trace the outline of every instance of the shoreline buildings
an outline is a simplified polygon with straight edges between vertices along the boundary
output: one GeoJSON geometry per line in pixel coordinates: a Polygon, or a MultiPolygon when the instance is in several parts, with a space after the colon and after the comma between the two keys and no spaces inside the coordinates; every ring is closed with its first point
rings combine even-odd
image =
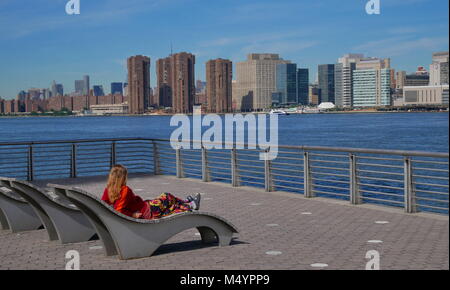
{"type": "Polygon", "coordinates": [[[320,92],[320,103],[326,103],[330,102],[335,104],[335,64],[324,64],[318,66],[318,85],[320,92]]]}
{"type": "Polygon", "coordinates": [[[392,82],[391,77],[390,59],[366,58],[361,60],[356,64],[356,68],[353,72],[353,107],[366,107],[391,106],[391,86],[392,82]]]}
{"type": "Polygon", "coordinates": [[[210,60],[205,64],[207,82],[195,81],[195,55],[183,52],[156,61],[157,86],[154,91],[150,86],[150,58],[138,55],[128,58],[128,83],[115,82],[111,83],[111,94],[105,95],[102,85],[94,85],[91,90],[89,76],[85,75],[82,80],[75,81],[75,93],[64,94],[64,86],[53,81],[49,89],[31,88],[27,91],[22,91],[13,99],[0,99],[0,114],[28,114],[33,112],[66,111],[80,112],[99,105],[98,110],[122,111],[127,107],[130,114],[142,114],[154,108],[173,113],[191,113],[194,104],[202,106],[202,111],[215,113],[265,111],[273,107],[316,105],[333,102],[338,108],[358,108],[398,106],[448,106],[448,72],[449,52],[437,52],[433,53],[429,72],[421,65],[412,73],[401,71],[396,72],[391,68],[390,59],[367,57],[361,54],[347,54],[337,60],[336,64],[318,65],[317,84],[309,84],[309,70],[282,58],[278,54],[260,53],[249,54],[246,60],[236,64],[236,77],[233,81],[232,62],[222,58],[210,60]]]}
{"type": "Polygon", "coordinates": [[[247,56],[247,60],[236,64],[236,82],[233,88],[233,101],[235,102],[237,111],[260,111],[272,107],[272,94],[277,91],[276,82],[276,70],[278,64],[288,64],[292,62],[284,60],[277,54],[258,54],[254,53],[247,56]]]}
{"type": "Polygon", "coordinates": [[[118,94],[123,95],[123,83],[119,82],[112,82],[111,85],[111,94],[113,95],[118,94]]]}
{"type": "Polygon", "coordinates": [[[206,76],[207,80],[206,83],[207,111],[211,113],[226,113],[232,111],[232,76],[233,74],[232,63],[230,60],[220,59],[214,59],[216,60],[211,60],[206,63],[206,76]]]}
{"type": "Polygon", "coordinates": [[[127,61],[128,69],[128,90],[129,95],[128,99],[129,113],[132,114],[143,114],[149,106],[150,90],[150,58],[141,55],[129,57],[127,61]]]}
{"type": "Polygon", "coordinates": [[[307,68],[299,68],[297,72],[297,104],[305,106],[309,104],[309,69],[307,68]]]}
{"type": "Polygon", "coordinates": [[[272,103],[277,105],[277,106],[281,105],[286,106],[294,105],[298,104],[297,91],[297,64],[291,63],[285,63],[283,64],[278,64],[276,67],[276,91],[272,95],[272,103]]]}
{"type": "Polygon", "coordinates": [[[158,95],[156,98],[158,107],[171,107],[174,113],[191,113],[192,111],[196,92],[195,89],[195,56],[189,53],[181,52],[182,53],[173,54],[166,58],[158,60],[156,65],[158,88],[158,95]]]}
{"type": "Polygon", "coordinates": [[[364,58],[364,54],[347,54],[342,57],[338,59],[338,63],[335,66],[335,103],[336,107],[349,108],[353,106],[353,73],[356,68],[356,64],[364,58]]]}
{"type": "Polygon", "coordinates": [[[428,83],[432,86],[444,85],[448,85],[449,83],[449,53],[448,51],[446,52],[439,52],[433,53],[432,58],[432,63],[430,66],[430,83],[428,83]]]}
{"type": "Polygon", "coordinates": [[[418,83],[417,82],[412,85],[405,83],[402,96],[394,101],[395,106],[439,105],[449,105],[449,85],[448,74],[449,52],[437,52],[432,54],[432,64],[430,65],[429,82],[427,85],[424,79],[419,85],[413,85],[418,83]]]}

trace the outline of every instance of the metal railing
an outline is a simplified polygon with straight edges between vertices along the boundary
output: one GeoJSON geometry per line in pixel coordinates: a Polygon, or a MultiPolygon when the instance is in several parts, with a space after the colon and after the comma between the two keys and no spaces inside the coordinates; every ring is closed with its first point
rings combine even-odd
{"type": "Polygon", "coordinates": [[[448,214],[449,198],[449,154],[424,152],[300,146],[278,146],[278,158],[272,161],[261,161],[258,154],[265,151],[254,149],[214,149],[208,150],[203,147],[199,150],[172,148],[168,139],[125,139],[82,140],[35,142],[0,143],[0,176],[20,178],[31,181],[39,179],[75,178],[85,176],[106,175],[113,164],[123,164],[132,172],[175,175],[180,178],[188,177],[201,179],[205,182],[218,181],[230,183],[233,187],[244,186],[262,187],[267,191],[280,190],[302,194],[309,199],[318,196],[346,200],[353,204],[370,203],[404,208],[409,213],[425,211],[448,214]]]}

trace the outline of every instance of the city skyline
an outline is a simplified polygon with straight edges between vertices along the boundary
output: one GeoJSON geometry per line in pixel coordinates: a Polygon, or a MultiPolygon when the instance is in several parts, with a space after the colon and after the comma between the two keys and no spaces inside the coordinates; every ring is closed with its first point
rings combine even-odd
{"type": "MultiPolygon", "coordinates": [[[[448,2],[433,0],[382,1],[382,15],[366,15],[363,2],[357,4],[342,0],[339,7],[333,7],[334,1],[324,1],[320,3],[297,1],[247,1],[243,3],[231,0],[216,9],[218,4],[192,0],[146,1],[137,0],[125,2],[112,0],[93,3],[83,1],[81,16],[66,16],[59,0],[53,6],[44,0],[35,0],[32,5],[24,5],[19,1],[4,1],[0,6],[2,12],[0,40],[0,62],[5,69],[0,69],[0,96],[9,99],[14,98],[20,90],[32,88],[48,88],[53,80],[63,84],[66,92],[72,92],[74,81],[84,75],[91,75],[91,83],[108,89],[111,82],[126,82],[126,58],[130,55],[146,54],[153,60],[163,58],[169,53],[172,42],[174,51],[188,51],[195,55],[197,64],[196,79],[206,80],[204,65],[209,59],[222,58],[230,59],[234,64],[243,61],[248,53],[277,53],[301,67],[310,69],[310,80],[315,81],[318,64],[336,63],[337,58],[347,53],[361,53],[382,58],[392,58],[392,68],[413,72],[418,65],[428,66],[429,55],[435,51],[448,51],[448,2]],[[185,9],[192,9],[189,17],[182,14],[185,9]],[[426,19],[426,24],[416,25],[422,19],[426,19]],[[90,43],[87,50],[84,43],[90,43]]],[[[156,75],[152,70],[151,86],[156,87],[156,75]]]]}
{"type": "Polygon", "coordinates": [[[141,55],[128,57],[128,84],[111,83],[111,92],[117,87],[119,91],[113,94],[104,95],[102,86],[95,85],[90,89],[89,76],[85,75],[82,80],[75,80],[76,93],[64,94],[63,85],[53,81],[51,89],[31,89],[19,92],[15,100],[0,99],[0,113],[4,114],[55,111],[70,111],[81,112],[99,104],[103,110],[110,108],[124,110],[126,103],[130,114],[142,114],[154,109],[168,109],[173,113],[190,113],[193,104],[202,105],[209,112],[219,112],[223,113],[233,111],[259,111],[273,107],[297,105],[322,105],[342,108],[392,106],[403,106],[409,103],[443,105],[448,104],[448,66],[449,56],[448,52],[433,52],[429,72],[422,66],[418,66],[415,74],[408,74],[404,71],[396,71],[390,66],[391,60],[365,56],[361,54],[346,54],[335,64],[319,65],[318,83],[308,84],[307,68],[303,69],[276,54],[249,54],[246,61],[237,64],[236,80],[232,80],[232,62],[224,59],[211,60],[206,63],[207,81],[195,80],[195,55],[185,52],[172,54],[168,57],[156,61],[156,71],[158,82],[157,91],[153,90],[150,85],[150,74],[151,59],[141,55]],[[314,99],[313,87],[317,88],[317,99],[314,99]],[[310,92],[306,101],[306,89],[310,92]],[[195,83],[201,87],[195,89],[195,83]],[[90,92],[85,95],[82,91],[90,92]]]}

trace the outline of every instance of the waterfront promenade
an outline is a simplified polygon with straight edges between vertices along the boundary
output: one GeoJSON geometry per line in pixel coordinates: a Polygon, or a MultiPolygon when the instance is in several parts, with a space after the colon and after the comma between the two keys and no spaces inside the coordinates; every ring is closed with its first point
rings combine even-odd
{"type": "MultiPolygon", "coordinates": [[[[128,184],[142,197],[152,198],[163,192],[169,192],[182,197],[195,192],[205,193],[202,200],[202,211],[211,212],[224,217],[237,226],[240,232],[229,247],[206,246],[202,244],[196,230],[192,229],[176,235],[164,244],[151,258],[122,261],[115,257],[105,257],[100,241],[66,245],[60,245],[58,241],[48,242],[45,230],[12,234],[8,231],[0,231],[0,269],[64,269],[66,264],[65,253],[70,250],[79,250],[81,269],[211,269],[239,270],[244,269],[322,269],[310,266],[316,264],[327,264],[326,269],[347,269],[364,270],[368,261],[365,254],[372,249],[380,252],[380,269],[449,269],[449,227],[448,216],[428,213],[405,214],[402,209],[365,205],[352,206],[346,201],[319,198],[307,199],[298,194],[278,192],[266,192],[260,189],[245,187],[232,188],[227,184],[211,182],[207,183],[192,179],[178,179],[172,176],[135,175],[130,176],[128,184]]],[[[105,176],[34,182],[42,187],[48,182],[78,186],[98,195],[102,193],[105,182],[105,176]]]]}

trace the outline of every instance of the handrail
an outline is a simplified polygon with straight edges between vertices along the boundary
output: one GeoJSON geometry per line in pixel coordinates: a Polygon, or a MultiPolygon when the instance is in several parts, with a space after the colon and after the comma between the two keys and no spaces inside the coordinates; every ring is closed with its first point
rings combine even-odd
{"type": "Polygon", "coordinates": [[[449,154],[445,152],[430,152],[357,148],[311,146],[278,145],[278,156],[283,162],[259,159],[257,154],[269,151],[252,144],[250,146],[241,143],[207,142],[196,141],[186,142],[175,140],[151,138],[107,138],[101,139],[60,140],[9,142],[0,143],[0,175],[30,180],[46,178],[56,179],[98,175],[107,175],[111,166],[118,163],[127,166],[129,173],[175,174],[178,178],[191,177],[199,178],[205,182],[213,181],[228,182],[235,188],[242,185],[262,187],[267,191],[283,190],[302,194],[308,198],[319,196],[344,199],[355,205],[365,202],[394,206],[403,206],[408,213],[414,213],[421,210],[448,214],[448,164],[449,154]],[[200,154],[192,154],[195,149],[170,146],[174,141],[178,145],[191,146],[196,143],[200,154]],[[217,151],[204,145],[217,145],[217,151]],[[358,162],[369,158],[370,163],[358,162]],[[57,149],[64,146],[68,148],[63,151],[57,149]],[[322,162],[326,162],[325,166],[317,166],[322,162]],[[418,161],[420,167],[412,165],[418,161]],[[391,175],[395,175],[397,179],[392,179],[391,175]]]}
{"type": "MultiPolygon", "coordinates": [[[[405,156],[413,156],[443,158],[449,158],[449,153],[441,152],[416,151],[402,150],[372,149],[345,147],[308,146],[304,145],[277,145],[276,148],[287,149],[294,149],[308,151],[322,151],[333,152],[354,153],[379,154],[405,156]]],[[[184,141],[166,139],[152,138],[142,138],[139,137],[135,138],[117,138],[95,139],[84,139],[62,140],[36,141],[5,142],[0,142],[0,146],[34,145],[57,144],[89,143],[102,142],[138,141],[176,142],[181,143],[184,141]]],[[[259,146],[255,144],[221,142],[208,142],[192,140],[188,143],[198,143],[211,145],[234,146],[240,146],[244,147],[246,146],[255,148],[259,146]]]]}

